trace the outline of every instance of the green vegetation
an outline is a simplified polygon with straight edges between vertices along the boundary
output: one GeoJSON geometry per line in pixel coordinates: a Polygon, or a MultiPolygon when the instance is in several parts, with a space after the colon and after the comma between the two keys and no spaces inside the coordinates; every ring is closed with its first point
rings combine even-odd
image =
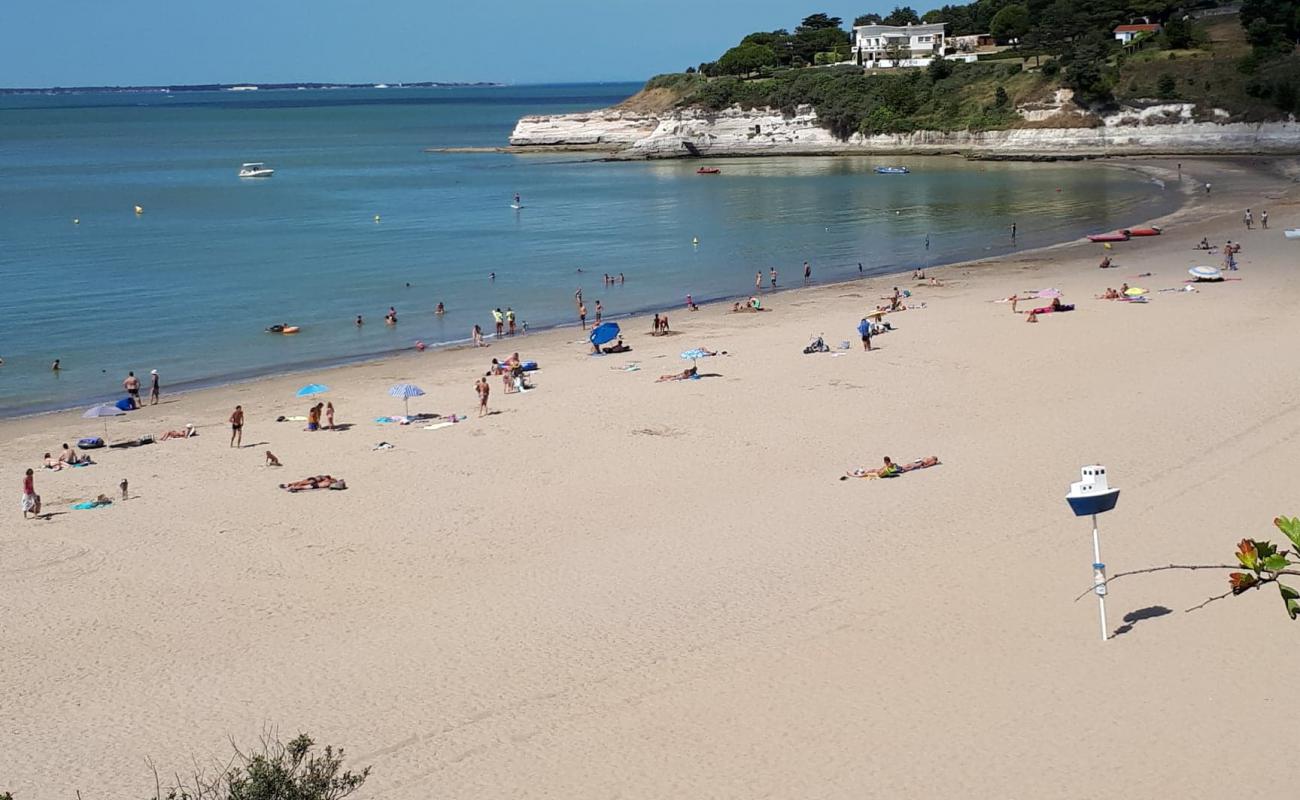
{"type": "Polygon", "coordinates": [[[1072,89],[1076,104],[1099,113],[1122,103],[1140,104],[1156,100],[1193,103],[1197,119],[1222,119],[1213,109],[1223,109],[1231,120],[1262,121],[1300,112],[1300,59],[1295,52],[1300,33],[1300,0],[1245,0],[1240,13],[1193,18],[1188,10],[1216,6],[1219,0],[1193,0],[1191,5],[1173,0],[978,0],[966,5],[947,5],[919,14],[910,6],[896,7],[889,15],[865,14],[854,18],[854,25],[945,22],[948,35],[988,34],[1001,45],[997,52],[982,52],[974,65],[938,60],[926,68],[866,72],[852,64],[851,39],[840,18],[821,13],[809,15],[793,29],[751,33],[717,59],[676,75],[653,78],[646,87],[669,93],[677,104],[718,110],[732,105],[776,108],[788,114],[804,104],[814,107],[822,124],[839,137],[920,130],[981,130],[1029,125],[1016,111],[1018,105],[1047,100],[1058,87],[1072,89]],[[1124,46],[1113,37],[1114,26],[1147,20],[1163,26],[1160,34],[1142,33],[1124,46]]]}
{"type": "Polygon", "coordinates": [[[156,781],[155,800],[341,800],[357,791],[369,776],[369,766],[358,772],[342,770],[344,752],[327,745],[319,752],[314,752],[315,742],[305,734],[301,734],[285,745],[273,736],[264,736],[255,752],[245,753],[237,749],[231,761],[211,774],[199,769],[187,780],[177,776],[174,784],[164,787],[161,780],[156,781]]]}

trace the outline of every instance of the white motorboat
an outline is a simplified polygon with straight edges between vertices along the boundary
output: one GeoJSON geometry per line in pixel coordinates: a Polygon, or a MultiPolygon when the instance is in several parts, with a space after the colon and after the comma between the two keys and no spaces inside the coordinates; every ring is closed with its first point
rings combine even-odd
{"type": "Polygon", "coordinates": [[[271,177],[274,173],[274,169],[267,167],[261,162],[252,162],[250,163],[244,163],[241,167],[238,174],[239,178],[260,178],[271,177]]]}

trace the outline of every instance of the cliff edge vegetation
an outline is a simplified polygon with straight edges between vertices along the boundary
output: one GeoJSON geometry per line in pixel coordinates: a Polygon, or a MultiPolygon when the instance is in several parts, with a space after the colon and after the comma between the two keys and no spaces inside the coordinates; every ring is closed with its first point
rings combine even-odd
{"type": "Polygon", "coordinates": [[[919,15],[909,7],[896,8],[889,16],[863,15],[854,24],[948,23],[948,37],[979,33],[996,42],[971,63],[935,58],[928,67],[869,70],[849,63],[850,39],[840,18],[814,13],[793,31],[753,32],[714,61],[651,79],[642,92],[623,104],[628,111],[661,112],[677,107],[709,110],[772,108],[791,115],[801,105],[815,108],[818,124],[843,141],[854,135],[898,134],[919,131],[977,131],[1042,127],[1063,128],[1100,126],[1102,115],[1120,108],[1185,106],[1186,113],[1163,112],[1169,121],[1259,122],[1284,120],[1300,112],[1300,0],[1248,0],[1237,9],[1204,2],[1191,6],[1160,0],[981,0],[967,5],[947,6],[919,15]],[[1160,26],[1122,44],[1112,33],[1116,26],[1137,22],[1160,26]]]}

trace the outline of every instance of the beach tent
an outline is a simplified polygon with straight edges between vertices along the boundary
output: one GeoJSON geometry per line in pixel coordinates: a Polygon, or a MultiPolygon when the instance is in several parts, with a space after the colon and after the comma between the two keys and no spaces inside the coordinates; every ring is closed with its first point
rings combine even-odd
{"type": "Polygon", "coordinates": [[[616,339],[620,333],[620,326],[616,323],[611,322],[604,323],[592,329],[589,338],[594,347],[598,347],[616,339]]]}

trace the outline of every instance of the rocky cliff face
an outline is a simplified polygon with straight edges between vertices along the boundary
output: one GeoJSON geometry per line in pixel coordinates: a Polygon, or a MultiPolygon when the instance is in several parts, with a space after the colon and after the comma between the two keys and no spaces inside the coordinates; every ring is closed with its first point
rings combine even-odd
{"type": "Polygon", "coordinates": [[[637,159],[748,155],[874,153],[963,153],[1011,157],[1249,153],[1300,153],[1300,123],[1286,122],[1257,124],[1192,122],[1189,108],[1175,105],[1122,112],[1102,119],[1097,127],[1027,128],[981,132],[922,131],[906,134],[868,136],[856,135],[842,142],[817,125],[817,115],[811,107],[802,107],[788,117],[773,109],[743,110],[737,107],[715,112],[698,109],[675,109],[661,114],[612,109],[579,114],[525,117],[518,122],[509,143],[522,151],[532,147],[605,148],[615,157],[637,159]]]}

